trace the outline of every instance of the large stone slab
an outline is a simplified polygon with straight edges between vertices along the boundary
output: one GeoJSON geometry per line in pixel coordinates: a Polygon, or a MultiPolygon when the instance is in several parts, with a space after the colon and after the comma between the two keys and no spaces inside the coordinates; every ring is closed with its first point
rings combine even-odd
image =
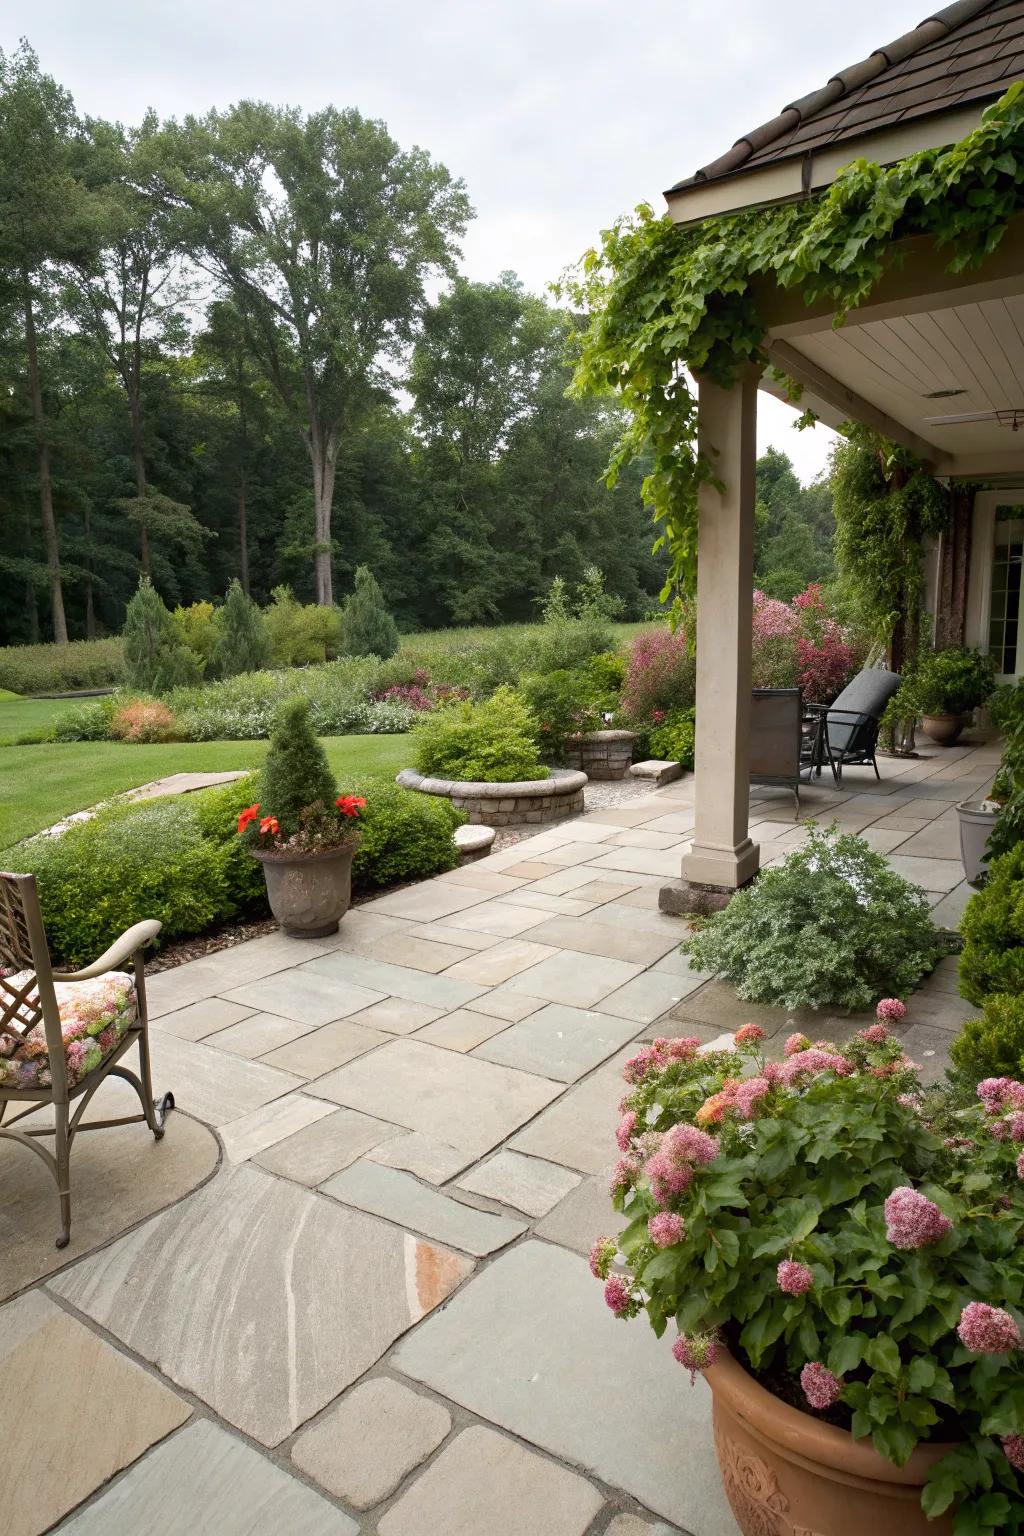
{"type": "Polygon", "coordinates": [[[482,986],[458,981],[412,968],[387,963],[355,953],[336,951],[313,960],[297,974],[309,974],[324,979],[327,984],[341,984],[339,991],[347,992],[356,988],[373,990],[377,995],[368,1002],[378,1001],[386,995],[450,1010],[468,1004],[484,990],[482,986]]]}
{"type": "Polygon", "coordinates": [[[626,1089],[621,1074],[622,1065],[634,1051],[626,1049],[540,1115],[511,1141],[512,1148],[588,1173],[597,1173],[617,1156],[614,1140],[614,1130],[620,1117],[618,1105],[626,1089]]]}
{"type": "Polygon", "coordinates": [[[702,983],[704,978],[696,973],[677,974],[667,970],[662,974],[652,969],[633,979],[617,990],[599,1001],[595,1006],[598,1011],[633,1021],[637,1025],[648,1024],[661,1017],[692,991],[696,990],[702,983]]]}
{"type": "Polygon", "coordinates": [[[209,1420],[197,1420],[159,1447],[97,1501],[61,1528],[69,1536],[170,1536],[171,1532],[188,1532],[190,1536],[321,1536],[356,1536],[358,1529],[354,1521],[317,1493],[209,1420]]]}
{"type": "Polygon", "coordinates": [[[719,1033],[734,1032],[747,1023],[754,1023],[764,1030],[766,1036],[770,1038],[783,1032],[805,1031],[813,1040],[821,1034],[822,1014],[811,1009],[786,1009],[740,1000],[732,983],[712,981],[701,987],[671,1010],[671,1018],[681,1025],[673,1033],[687,1033],[681,1026],[691,1021],[715,1028],[719,1033]]]}
{"type": "Polygon", "coordinates": [[[605,1170],[585,1180],[574,1189],[535,1226],[535,1234],[585,1256],[599,1237],[614,1234],[621,1226],[621,1215],[614,1210],[610,1193],[610,1181],[613,1164],[609,1165],[605,1170]]]}
{"type": "MultiPolygon", "coordinates": [[[[41,1160],[9,1140],[0,1140],[0,1300],[82,1255],[189,1193],[215,1170],[220,1153],[215,1137],[205,1126],[177,1112],[169,1117],[165,1137],[158,1143],[143,1124],[91,1131],[76,1140],[72,1155],[72,1218],[70,1247],[60,1252],[53,1246],[58,1229],[58,1205],[54,1181],[41,1160]]],[[[90,1105],[87,1118],[138,1112],[138,1101],[130,1087],[116,1079],[107,1079],[90,1105]]]]}
{"type": "Polygon", "coordinates": [[[599,1492],[582,1478],[485,1427],[476,1424],[463,1431],[385,1515],[377,1526],[381,1536],[426,1536],[426,1532],[447,1536],[576,1536],[582,1536],[604,1503],[599,1492]]]}
{"type": "Polygon", "coordinates": [[[367,1370],[402,1333],[446,1297],[472,1268],[469,1261],[277,1178],[249,1163],[229,1169],[193,1196],[50,1282],[58,1293],[246,1433],[270,1446],[278,1443],[367,1370]]]}
{"type": "Polygon", "coordinates": [[[562,1091],[560,1086],[541,1078],[410,1039],[395,1039],[368,1057],[353,1061],[309,1086],[307,1091],[378,1118],[397,1123],[479,1156],[491,1149],[537,1113],[562,1091]]]}
{"type": "Polygon", "coordinates": [[[586,917],[568,918],[553,918],[538,926],[530,935],[536,942],[591,955],[645,965],[652,964],[678,945],[680,937],[679,929],[667,920],[661,932],[615,924],[614,915],[602,909],[586,917]]]}
{"type": "Polygon", "coordinates": [[[401,1135],[399,1128],[348,1109],[334,1109],[328,1101],[320,1101],[326,1116],[321,1118],[261,1151],[254,1160],[270,1171],[310,1187],[318,1185],[380,1143],[401,1135]]]}
{"type": "Polygon", "coordinates": [[[506,989],[577,1008],[588,1008],[642,972],[643,965],[563,950],[504,983],[506,989]]]}
{"type": "Polygon", "coordinates": [[[213,997],[205,1001],[196,1003],[151,1019],[152,1028],[176,1035],[183,1039],[196,1040],[223,1030],[251,1016],[252,1010],[243,1005],[230,1002],[224,999],[213,997]]]}
{"type": "Polygon", "coordinates": [[[449,968],[445,975],[486,986],[495,986],[551,957],[556,951],[555,946],[542,942],[534,942],[534,931],[529,940],[511,939],[460,961],[449,968]]]}
{"type": "Polygon", "coordinates": [[[376,1145],[365,1154],[369,1160],[412,1173],[418,1178],[436,1185],[444,1184],[474,1161],[476,1154],[461,1150],[417,1132],[405,1132],[376,1145]]]}
{"type": "Polygon", "coordinates": [[[267,1065],[277,1066],[308,1079],[320,1077],[346,1062],[364,1054],[392,1036],[345,1018],[316,1029],[289,1044],[272,1051],[262,1058],[267,1065]]]}
{"type": "MultiPolygon", "coordinates": [[[[642,1319],[626,1326],[612,1316],[583,1259],[562,1249],[531,1241],[502,1256],[474,1279],[450,1304],[401,1345],[392,1359],[396,1368],[498,1425],[632,1495],[660,1515],[703,1536],[737,1536],[722,1489],[712,1440],[710,1392],[701,1377],[692,1388],[685,1373],[672,1359],[668,1338],[658,1341],[642,1319]],[[629,1404],[629,1412],[611,1410],[612,1404],[629,1404]]],[[[415,1528],[381,1523],[382,1536],[415,1528]]],[[[443,1522],[426,1520],[416,1530],[447,1529],[443,1522]]],[[[443,1466],[443,1455],[430,1470],[443,1466]]]]}
{"type": "Polygon", "coordinates": [[[187,1403],[48,1300],[31,1293],[0,1311],[0,1400],[4,1405],[4,1448],[0,1463],[0,1522],[5,1536],[38,1536],[103,1483],[188,1419],[192,1410],[187,1403]]]}
{"type": "MultiPolygon", "coordinates": [[[[311,972],[305,966],[257,981],[251,981],[223,993],[230,1000],[304,1023],[310,1027],[323,1025],[347,1016],[382,1000],[387,994],[385,989],[347,983],[343,985],[329,973],[325,976],[311,972]]],[[[343,951],[322,958],[329,961],[333,957],[340,963],[345,957],[343,951]]]]}
{"type": "Polygon", "coordinates": [[[525,1070],[563,1082],[575,1081],[612,1055],[638,1032],[636,1022],[609,1014],[551,1004],[485,1042],[473,1052],[474,1057],[525,1070]]]}
{"type": "Polygon", "coordinates": [[[508,1027],[507,1021],[466,1009],[459,1009],[429,1025],[417,1033],[417,1039],[452,1050],[468,1052],[508,1027]]]}
{"type": "Polygon", "coordinates": [[[389,1496],[410,1471],[434,1451],[451,1430],[451,1416],[443,1406],[388,1377],[378,1377],[358,1385],[319,1422],[301,1435],[292,1448],[292,1458],[300,1468],[330,1492],[357,1509],[367,1509],[389,1496]]]}
{"type": "Polygon", "coordinates": [[[351,1165],[332,1177],[322,1186],[323,1192],[335,1199],[476,1256],[483,1257],[507,1245],[526,1230],[524,1223],[476,1209],[427,1187],[409,1174],[371,1161],[362,1161],[351,1165]]]}
{"type": "Polygon", "coordinates": [[[158,1095],[168,1090],[173,1091],[178,1108],[215,1127],[220,1127],[305,1084],[304,1079],[294,1074],[218,1050],[209,1044],[189,1041],[154,1031],[151,1036],[154,1088],[158,1095]]]}
{"type": "Polygon", "coordinates": [[[902,847],[899,852],[888,855],[887,859],[895,872],[911,883],[929,892],[948,893],[963,880],[964,871],[960,859],[905,856],[902,847]]]}
{"type": "Polygon", "coordinates": [[[243,1162],[331,1113],[331,1106],[320,1099],[298,1093],[290,1093],[220,1128],[226,1157],[229,1162],[243,1162]]]}
{"type": "Polygon", "coordinates": [[[491,1160],[468,1173],[458,1183],[458,1187],[494,1200],[533,1216],[544,1216],[580,1183],[579,1177],[561,1166],[511,1151],[501,1151],[491,1160]]]}

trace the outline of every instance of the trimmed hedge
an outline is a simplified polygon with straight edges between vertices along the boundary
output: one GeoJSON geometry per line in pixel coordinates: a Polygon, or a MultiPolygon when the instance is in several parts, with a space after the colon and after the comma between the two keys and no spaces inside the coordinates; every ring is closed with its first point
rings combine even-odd
{"type": "Polygon", "coordinates": [[[75,641],[63,645],[51,644],[0,647],[0,687],[21,695],[70,692],[75,690],[115,686],[124,679],[124,647],[120,637],[75,641]]]}
{"type": "Polygon", "coordinates": [[[980,1007],[991,994],[1024,994],[1024,846],[1024,841],[990,863],[987,884],[969,900],[959,927],[965,941],[959,965],[960,990],[963,996],[980,1007]]]}

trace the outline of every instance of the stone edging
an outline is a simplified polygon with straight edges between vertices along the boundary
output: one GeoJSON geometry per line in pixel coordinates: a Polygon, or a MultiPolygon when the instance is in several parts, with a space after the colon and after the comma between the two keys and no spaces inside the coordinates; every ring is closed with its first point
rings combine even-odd
{"type": "Polygon", "coordinates": [[[589,779],[584,772],[554,768],[549,779],[508,783],[449,781],[426,777],[411,769],[404,769],[396,777],[396,783],[402,787],[419,792],[449,798],[457,808],[466,812],[471,823],[498,826],[517,824],[540,824],[580,813],[584,808],[584,788],[589,779]]]}

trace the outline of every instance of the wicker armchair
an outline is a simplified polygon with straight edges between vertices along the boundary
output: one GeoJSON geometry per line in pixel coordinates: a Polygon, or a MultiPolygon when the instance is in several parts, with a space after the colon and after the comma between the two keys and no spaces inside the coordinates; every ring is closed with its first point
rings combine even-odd
{"type": "Polygon", "coordinates": [[[70,1150],[79,1132],[144,1121],[158,1140],[163,1137],[165,1115],[175,1102],[169,1092],[156,1104],[153,1099],[144,979],[144,951],[160,931],[161,924],[151,920],[135,924],[92,964],[75,972],[53,972],[34,876],[0,872],[0,1136],[29,1148],[43,1160],[57,1184],[61,1223],[55,1246],[65,1248],[71,1237],[70,1150]],[[82,1124],[82,1117],[94,1093],[109,1075],[129,1081],[141,1100],[142,1113],[82,1124]],[[18,1124],[48,1105],[53,1107],[53,1124],[17,1130],[18,1124]],[[118,1063],[136,1042],[139,1048],[140,1076],[118,1063]],[[28,1106],[5,1122],[7,1111],[21,1103],[28,1106]],[[54,1136],[53,1153],[41,1144],[40,1138],[54,1136]],[[131,959],[134,976],[117,969],[131,959]]]}

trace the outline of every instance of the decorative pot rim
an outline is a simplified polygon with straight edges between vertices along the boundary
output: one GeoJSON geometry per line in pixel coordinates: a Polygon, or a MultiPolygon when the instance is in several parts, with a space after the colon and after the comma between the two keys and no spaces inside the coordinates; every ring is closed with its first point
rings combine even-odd
{"type": "Polygon", "coordinates": [[[570,742],[577,743],[636,740],[636,732],[619,728],[602,728],[587,732],[578,732],[570,733],[565,739],[570,742]]]}
{"type": "Polygon", "coordinates": [[[1000,815],[1004,807],[1001,803],[995,810],[985,808],[985,801],[976,799],[956,803],[955,808],[958,813],[964,813],[989,819],[994,820],[1000,815]]]}
{"type": "Polygon", "coordinates": [[[931,712],[922,711],[922,720],[955,721],[960,721],[964,719],[966,715],[973,713],[973,711],[953,711],[931,712]]]}
{"type": "Polygon", "coordinates": [[[247,850],[253,858],[262,863],[308,863],[327,862],[354,851],[361,841],[361,834],[355,832],[343,842],[329,848],[313,851],[289,849],[273,849],[251,848],[247,850]]]}
{"type": "Polygon", "coordinates": [[[898,1467],[876,1451],[869,1438],[856,1441],[850,1432],[813,1417],[770,1393],[724,1348],[705,1374],[715,1398],[720,1400],[753,1437],[790,1461],[827,1468],[845,1478],[858,1477],[878,1483],[920,1488],[934,1464],[957,1448],[957,1443],[918,1444],[903,1467],[898,1467]]]}

